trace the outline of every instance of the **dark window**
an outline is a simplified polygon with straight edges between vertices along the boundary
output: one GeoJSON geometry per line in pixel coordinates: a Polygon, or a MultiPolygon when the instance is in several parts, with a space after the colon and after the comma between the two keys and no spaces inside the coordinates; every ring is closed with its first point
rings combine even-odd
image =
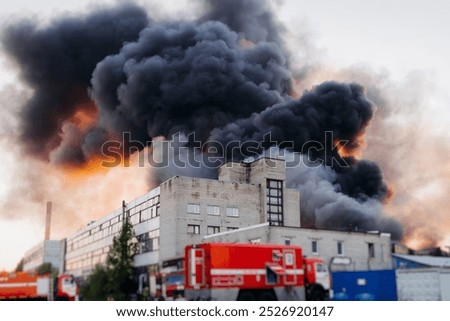
{"type": "Polygon", "coordinates": [[[200,225],[198,225],[188,224],[188,231],[186,231],[190,234],[200,234],[200,225]]]}
{"type": "Polygon", "coordinates": [[[279,180],[272,180],[268,179],[266,183],[267,214],[267,219],[270,225],[279,226],[283,226],[283,182],[279,180]]]}
{"type": "Polygon", "coordinates": [[[209,235],[213,234],[220,233],[220,227],[218,226],[208,226],[207,229],[207,234],[209,235]]]}
{"type": "Polygon", "coordinates": [[[311,244],[312,246],[312,253],[317,254],[318,252],[318,244],[317,240],[313,240],[311,244]]]}
{"type": "Polygon", "coordinates": [[[375,247],[373,243],[368,243],[368,252],[369,258],[375,258],[375,247]]]}
{"type": "Polygon", "coordinates": [[[278,282],[278,276],[270,267],[266,266],[266,284],[277,284],[278,282]]]}
{"type": "Polygon", "coordinates": [[[138,244],[138,253],[140,254],[148,252],[155,251],[159,250],[159,229],[157,229],[137,236],[138,244]]]}
{"type": "Polygon", "coordinates": [[[337,241],[337,254],[339,255],[343,255],[344,253],[344,249],[343,242],[341,241],[337,241]]]}

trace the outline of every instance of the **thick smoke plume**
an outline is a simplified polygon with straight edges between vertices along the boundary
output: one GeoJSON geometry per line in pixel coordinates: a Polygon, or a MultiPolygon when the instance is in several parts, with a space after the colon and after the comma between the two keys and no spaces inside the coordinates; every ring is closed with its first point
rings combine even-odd
{"type": "Polygon", "coordinates": [[[121,48],[124,42],[135,40],[141,30],[147,26],[149,22],[146,12],[137,6],[127,4],[115,8],[101,10],[81,18],[63,18],[44,28],[40,27],[37,22],[26,20],[11,25],[4,31],[2,39],[4,49],[17,63],[20,69],[20,74],[24,81],[33,91],[32,96],[20,111],[21,128],[21,138],[26,152],[45,160],[49,160],[52,152],[59,148],[64,148],[57,153],[62,157],[55,160],[57,162],[81,164],[87,160],[81,142],[90,141],[89,129],[82,132],[75,124],[81,120],[71,120],[77,112],[96,114],[96,107],[92,104],[87,91],[96,64],[108,55],[115,53],[121,48]],[[76,140],[76,144],[63,142],[67,133],[69,142],[76,140]],[[85,136],[77,139],[74,136],[85,136]]]}
{"type": "Polygon", "coordinates": [[[290,89],[290,74],[286,67],[286,59],[278,47],[273,43],[261,42],[250,47],[241,47],[237,34],[222,23],[215,21],[202,23],[173,23],[146,28],[141,32],[138,40],[123,47],[118,54],[107,57],[97,65],[92,78],[92,95],[100,111],[100,121],[108,131],[120,137],[122,132],[126,131],[132,133],[132,137],[143,143],[157,136],[168,136],[177,132],[196,132],[197,139],[205,140],[213,128],[218,127],[282,101],[290,89]]]}
{"type": "MultiPolygon", "coordinates": [[[[121,140],[126,132],[141,152],[160,153],[158,143],[180,132],[188,139],[182,151],[172,152],[185,159],[190,159],[189,151],[202,158],[205,151],[197,147],[196,143],[245,144],[258,154],[276,145],[306,160],[302,165],[290,170],[288,185],[301,190],[302,222],[304,226],[340,230],[377,230],[389,232],[397,239],[402,238],[402,230],[398,222],[389,218],[384,209],[391,192],[377,163],[361,158],[366,136],[375,115],[375,103],[379,104],[369,83],[366,94],[363,86],[349,79],[316,83],[310,87],[296,88],[299,80],[283,37],[285,30],[277,21],[268,2],[254,1],[226,1],[209,0],[195,21],[156,21],[144,9],[130,4],[96,11],[82,18],[62,18],[43,28],[33,21],[14,22],[4,31],[2,40],[5,50],[18,65],[22,79],[32,90],[29,98],[21,107],[19,114],[19,140],[25,154],[46,162],[45,167],[56,171],[62,166],[76,173],[81,168],[96,169],[105,152],[101,145],[110,140],[121,140]],[[294,98],[289,95],[295,92],[304,93],[294,98]]],[[[151,182],[156,184],[174,174],[212,177],[215,172],[201,168],[181,168],[170,166],[163,169],[150,169],[151,182]]],[[[245,147],[235,153],[227,153],[225,159],[242,160],[249,156],[245,147]]],[[[122,157],[129,157],[133,153],[124,149],[122,157]]],[[[161,155],[170,159],[173,155],[161,155]]]]}

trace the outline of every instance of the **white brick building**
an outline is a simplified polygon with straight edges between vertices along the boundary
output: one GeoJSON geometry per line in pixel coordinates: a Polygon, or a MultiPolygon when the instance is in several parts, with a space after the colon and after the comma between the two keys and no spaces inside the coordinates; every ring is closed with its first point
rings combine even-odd
{"type": "Polygon", "coordinates": [[[295,227],[277,226],[271,226],[267,223],[254,226],[241,230],[232,231],[204,237],[204,242],[256,243],[296,245],[301,246],[303,255],[310,256],[317,256],[323,258],[332,271],[350,271],[377,270],[392,269],[392,262],[390,248],[390,234],[380,233],[343,232],[335,231],[308,229],[295,227]]]}
{"type": "Polygon", "coordinates": [[[262,158],[251,163],[228,163],[220,168],[218,180],[176,176],[164,182],[158,187],[132,201],[67,238],[66,259],[66,270],[76,276],[87,276],[98,263],[104,263],[113,238],[120,229],[124,212],[129,215],[134,226],[139,245],[139,253],[135,258],[135,265],[140,274],[159,268],[161,262],[183,256],[183,248],[189,244],[202,242],[206,236],[219,233],[213,240],[225,240],[233,242],[245,242],[254,241],[284,244],[290,240],[291,244],[303,245],[306,254],[320,255],[331,262],[332,257],[351,258],[351,264],[344,269],[378,269],[391,267],[389,246],[390,240],[389,235],[377,234],[353,233],[300,229],[300,196],[298,190],[286,188],[285,164],[283,160],[262,158]],[[335,253],[338,246],[344,253],[339,255],[335,253]],[[237,230],[256,226],[260,227],[242,230],[237,230]],[[317,246],[316,253],[311,247],[317,246]]]}

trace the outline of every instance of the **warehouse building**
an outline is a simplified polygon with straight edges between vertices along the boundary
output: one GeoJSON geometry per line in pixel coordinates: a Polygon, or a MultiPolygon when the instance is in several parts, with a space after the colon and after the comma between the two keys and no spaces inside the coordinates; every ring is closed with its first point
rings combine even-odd
{"type": "Polygon", "coordinates": [[[263,158],[251,163],[228,163],[220,169],[219,180],[176,176],[164,182],[158,187],[130,202],[124,203],[122,207],[99,220],[91,223],[83,229],[67,238],[66,259],[66,271],[80,278],[88,275],[96,265],[105,261],[114,236],[120,231],[123,215],[128,215],[134,227],[139,246],[139,252],[135,259],[135,265],[138,270],[145,271],[159,269],[160,262],[181,256],[186,245],[201,242],[204,236],[251,226],[267,222],[275,226],[300,226],[299,194],[297,190],[286,188],[285,181],[285,165],[283,160],[263,158]]]}
{"type": "Polygon", "coordinates": [[[50,263],[52,267],[62,273],[64,270],[63,262],[65,243],[64,245],[64,240],[44,240],[26,252],[23,258],[23,270],[29,272],[35,271],[38,267],[44,263],[50,263]]]}
{"type": "Polygon", "coordinates": [[[79,277],[87,277],[98,263],[104,263],[114,237],[120,230],[124,215],[128,215],[134,227],[139,246],[139,251],[135,258],[135,265],[138,274],[144,275],[150,272],[159,270],[161,263],[181,258],[185,245],[207,241],[252,242],[302,245],[305,255],[323,256],[334,270],[380,269],[391,268],[390,245],[390,235],[377,233],[357,233],[300,229],[300,196],[298,190],[286,187],[285,161],[279,159],[263,158],[248,163],[228,163],[220,168],[218,179],[210,179],[176,176],[164,182],[156,188],[132,201],[124,203],[122,207],[100,219],[90,223],[84,228],[67,238],[65,262],[65,270],[79,277]]]}
{"type": "Polygon", "coordinates": [[[302,247],[303,255],[311,257],[317,256],[323,258],[325,262],[333,272],[340,271],[362,271],[392,269],[392,262],[390,248],[390,234],[375,232],[368,233],[356,232],[343,232],[324,230],[308,229],[296,227],[276,226],[271,226],[267,223],[234,231],[226,232],[204,237],[204,242],[258,243],[265,243],[293,245],[297,245],[302,247]]]}

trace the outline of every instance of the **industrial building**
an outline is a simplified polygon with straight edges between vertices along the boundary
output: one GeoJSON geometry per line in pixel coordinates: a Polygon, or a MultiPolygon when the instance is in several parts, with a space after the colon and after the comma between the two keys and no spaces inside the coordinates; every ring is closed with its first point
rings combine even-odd
{"type": "Polygon", "coordinates": [[[412,255],[400,254],[394,253],[396,254],[392,254],[393,260],[394,268],[398,269],[421,268],[450,268],[450,257],[446,256],[438,257],[440,256],[420,255],[412,255]]]}
{"type": "Polygon", "coordinates": [[[380,233],[376,232],[370,233],[344,232],[300,228],[296,227],[271,226],[268,223],[234,231],[204,237],[205,242],[261,243],[276,244],[297,245],[301,246],[303,251],[303,255],[311,257],[317,256],[323,258],[332,271],[358,271],[383,270],[392,268],[392,262],[390,248],[390,235],[385,233],[380,233]]]}
{"type": "Polygon", "coordinates": [[[227,163],[220,168],[218,179],[210,179],[176,176],[164,182],[156,188],[130,202],[124,202],[122,207],[85,227],[67,238],[65,261],[65,270],[77,277],[86,277],[96,265],[105,261],[114,236],[120,231],[123,216],[128,214],[134,227],[139,246],[139,251],[135,258],[135,266],[138,274],[143,275],[159,269],[162,263],[182,257],[185,245],[207,241],[254,242],[301,245],[304,249],[304,254],[322,256],[334,270],[387,269],[392,267],[390,252],[390,238],[389,234],[327,231],[300,228],[300,196],[298,190],[286,187],[285,162],[279,159],[262,158],[248,163],[227,163]]]}
{"type": "Polygon", "coordinates": [[[61,274],[63,271],[64,255],[64,251],[65,247],[64,240],[44,240],[26,252],[23,258],[23,270],[28,272],[35,271],[38,267],[44,263],[50,263],[54,269],[57,269],[61,274]]]}
{"type": "Polygon", "coordinates": [[[47,202],[46,207],[46,212],[45,229],[44,240],[33,247],[26,252],[23,258],[23,270],[27,272],[35,271],[40,266],[45,263],[50,263],[53,269],[57,270],[60,274],[64,272],[64,264],[65,240],[50,240],[52,208],[52,202],[47,202]]]}

